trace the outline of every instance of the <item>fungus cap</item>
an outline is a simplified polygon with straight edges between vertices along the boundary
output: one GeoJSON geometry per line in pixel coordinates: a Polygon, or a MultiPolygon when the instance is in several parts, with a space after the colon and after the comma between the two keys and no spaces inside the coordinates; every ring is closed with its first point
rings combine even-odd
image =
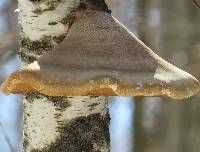
{"type": "Polygon", "coordinates": [[[10,77],[2,84],[2,89],[5,94],[14,93],[18,93],[39,92],[46,95],[53,96],[86,96],[90,95],[101,96],[101,95],[108,96],[164,96],[176,99],[180,99],[188,97],[199,91],[199,81],[189,74],[168,63],[157,55],[142,42],[131,33],[125,27],[109,14],[105,12],[86,10],[84,11],[79,11],[74,22],[70,28],[64,41],[57,47],[45,54],[36,61],[28,66],[22,68],[10,75],[10,77]]]}

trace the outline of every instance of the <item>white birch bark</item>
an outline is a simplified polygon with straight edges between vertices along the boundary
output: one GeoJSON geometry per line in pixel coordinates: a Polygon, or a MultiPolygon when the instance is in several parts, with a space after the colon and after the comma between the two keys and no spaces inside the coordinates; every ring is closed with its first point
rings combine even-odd
{"type": "MultiPolygon", "coordinates": [[[[59,152],[64,151],[68,152],[83,151],[91,152],[100,151],[104,152],[109,151],[109,122],[108,103],[106,97],[49,97],[39,94],[26,94],[23,101],[24,103],[24,151],[29,152],[44,152],[59,152]]],[[[67,35],[68,28],[71,23],[61,21],[65,20],[70,11],[74,10],[79,6],[80,2],[79,0],[18,0],[19,11],[20,37],[20,49],[19,53],[22,60],[22,66],[28,65],[60,43],[67,35]]]]}

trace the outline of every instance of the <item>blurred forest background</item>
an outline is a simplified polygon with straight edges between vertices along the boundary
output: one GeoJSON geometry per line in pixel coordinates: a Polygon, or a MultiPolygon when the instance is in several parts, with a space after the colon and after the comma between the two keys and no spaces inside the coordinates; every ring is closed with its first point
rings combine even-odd
{"type": "MultiPolygon", "coordinates": [[[[200,152],[200,94],[196,95],[183,101],[174,101],[169,99],[157,98],[138,98],[112,97],[110,103],[111,123],[110,127],[111,137],[111,152],[200,152]]],[[[112,15],[125,25],[159,55],[168,61],[182,69],[194,75],[200,80],[200,10],[192,4],[192,0],[106,0],[112,11],[112,15]]],[[[19,47],[17,37],[18,30],[17,19],[17,2],[14,0],[0,0],[0,82],[2,82],[6,77],[9,74],[20,66],[20,60],[16,55],[19,47]]],[[[5,96],[0,93],[0,152],[9,152],[11,151],[20,152],[22,148],[21,144],[22,106],[21,97],[16,95],[5,96]]]]}

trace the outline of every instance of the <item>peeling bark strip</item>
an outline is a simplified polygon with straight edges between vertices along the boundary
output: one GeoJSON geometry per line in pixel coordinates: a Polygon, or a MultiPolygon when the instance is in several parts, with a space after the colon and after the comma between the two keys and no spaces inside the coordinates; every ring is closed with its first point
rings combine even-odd
{"type": "MultiPolygon", "coordinates": [[[[109,151],[109,144],[110,140],[109,135],[109,123],[108,102],[106,97],[49,97],[39,94],[26,94],[24,97],[24,152],[59,152],[64,151],[69,152],[80,151],[95,152],[100,151],[105,152],[109,151]]],[[[73,18],[69,17],[70,12],[79,9],[93,9],[99,11],[111,12],[103,0],[25,0],[18,0],[19,4],[20,16],[19,15],[21,29],[20,30],[20,36],[21,38],[20,43],[21,47],[19,53],[21,57],[23,66],[31,63],[60,43],[66,36],[69,28],[73,22],[73,18]]]]}

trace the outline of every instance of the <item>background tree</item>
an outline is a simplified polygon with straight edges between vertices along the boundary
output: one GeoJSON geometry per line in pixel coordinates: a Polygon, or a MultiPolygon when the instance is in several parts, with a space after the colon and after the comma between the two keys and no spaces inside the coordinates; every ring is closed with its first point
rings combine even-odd
{"type": "MultiPolygon", "coordinates": [[[[155,0],[150,2],[144,0],[141,7],[137,7],[138,10],[146,13],[138,14],[136,20],[139,30],[139,35],[143,41],[151,46],[151,47],[156,49],[158,54],[165,57],[164,58],[168,61],[189,72],[193,73],[199,80],[199,59],[198,54],[200,48],[199,45],[200,42],[198,29],[200,22],[199,10],[195,8],[191,1],[183,0],[178,0],[171,2],[163,0],[159,1],[155,0]]],[[[153,99],[157,101],[151,102],[149,98],[143,99],[142,103],[136,103],[136,105],[143,104],[139,114],[137,109],[135,112],[135,126],[138,126],[138,122],[140,122],[141,126],[135,128],[135,147],[135,151],[146,151],[144,152],[153,151],[172,151],[177,152],[198,151],[198,144],[199,138],[194,138],[199,136],[195,133],[199,132],[197,129],[199,125],[197,118],[199,114],[196,110],[200,105],[198,102],[199,95],[185,100],[185,102],[175,102],[175,103],[168,99],[153,99]],[[149,126],[144,124],[149,119],[154,122],[149,124],[149,126]],[[154,107],[150,114],[148,111],[150,107],[154,107]],[[143,143],[140,148],[137,143],[143,143]],[[141,113],[141,118],[136,116],[141,113]],[[141,134],[141,128],[144,128],[141,134]],[[145,141],[140,140],[141,138],[145,141]]],[[[141,6],[141,1],[137,1],[137,6],[141,6]]]]}

